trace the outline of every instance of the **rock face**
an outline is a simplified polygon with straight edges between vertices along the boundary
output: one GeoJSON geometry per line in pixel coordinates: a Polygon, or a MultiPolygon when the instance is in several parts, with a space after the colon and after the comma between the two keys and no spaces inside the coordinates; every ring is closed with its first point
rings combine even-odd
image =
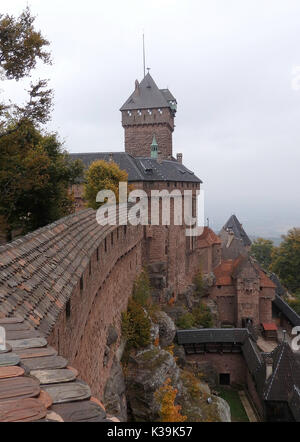
{"type": "Polygon", "coordinates": [[[217,403],[217,407],[220,421],[223,422],[231,422],[231,413],[229,404],[222,398],[221,397],[213,396],[213,401],[214,399],[217,403]]]}
{"type": "Polygon", "coordinates": [[[127,407],[125,391],[126,391],[124,377],[123,373],[122,368],[118,360],[115,357],[111,368],[110,377],[107,382],[105,388],[103,400],[107,413],[111,414],[115,416],[121,421],[127,421],[127,407]]]}
{"type": "Polygon", "coordinates": [[[176,332],[176,328],[174,323],[172,319],[165,312],[161,311],[157,314],[157,318],[159,329],[159,341],[161,346],[164,347],[168,346],[172,344],[175,337],[176,332]]]}
{"type": "Polygon", "coordinates": [[[131,358],[127,371],[126,380],[126,394],[128,405],[128,413],[131,421],[149,421],[153,422],[159,418],[159,406],[155,399],[154,394],[163,384],[170,377],[172,385],[178,389],[179,396],[182,388],[179,369],[173,357],[170,353],[155,346],[151,346],[145,350],[139,352],[131,358]]]}

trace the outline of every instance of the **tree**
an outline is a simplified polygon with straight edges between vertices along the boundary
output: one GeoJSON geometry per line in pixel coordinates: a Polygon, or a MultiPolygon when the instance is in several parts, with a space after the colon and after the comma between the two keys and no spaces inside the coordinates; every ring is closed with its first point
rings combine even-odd
{"type": "Polygon", "coordinates": [[[250,253],[259,263],[265,270],[269,270],[272,260],[272,252],[274,248],[274,244],[273,241],[267,239],[261,238],[256,238],[258,239],[254,240],[251,246],[250,253]]]}
{"type": "MultiPolygon", "coordinates": [[[[17,228],[21,229],[23,234],[55,220],[73,211],[72,199],[68,191],[69,185],[73,183],[76,177],[82,175],[82,166],[79,162],[71,163],[56,134],[46,134],[40,127],[50,119],[50,112],[52,105],[52,90],[47,88],[47,80],[40,80],[35,84],[31,84],[28,101],[22,106],[11,103],[7,104],[2,102],[0,106],[0,228],[5,231],[8,241],[12,236],[12,231],[17,228]]],[[[50,64],[50,54],[44,49],[50,44],[34,27],[34,19],[28,7],[18,18],[8,15],[0,14],[0,67],[3,79],[17,81],[29,76],[39,60],[47,64],[50,64]]]]}
{"type": "Polygon", "coordinates": [[[181,406],[179,405],[175,405],[175,401],[177,393],[177,389],[173,388],[171,384],[171,379],[167,378],[164,383],[155,393],[155,400],[159,403],[160,407],[160,422],[182,422],[186,421],[187,417],[180,414],[181,406]]]}
{"type": "Polygon", "coordinates": [[[132,296],[135,301],[144,307],[148,306],[149,305],[150,295],[151,294],[150,287],[150,283],[149,276],[146,270],[144,268],[141,273],[138,276],[134,283],[132,296]]]}
{"type": "Polygon", "coordinates": [[[294,228],[289,230],[287,235],[282,236],[283,240],[278,248],[274,248],[272,255],[272,263],[271,267],[272,271],[276,273],[282,281],[289,291],[296,293],[295,292],[300,290],[300,228],[294,228]]]}
{"type": "Polygon", "coordinates": [[[50,63],[50,54],[44,48],[50,44],[39,32],[35,30],[33,25],[35,18],[31,14],[30,9],[27,7],[18,18],[8,15],[0,14],[0,67],[2,68],[7,79],[14,79],[18,80],[28,75],[35,68],[38,58],[45,63],[50,63]]]}
{"type": "Polygon", "coordinates": [[[64,152],[56,134],[44,134],[35,128],[32,122],[23,120],[16,130],[8,132],[5,136],[0,137],[0,215],[2,222],[2,230],[6,231],[7,240],[11,239],[13,229],[21,229],[23,233],[36,229],[72,212],[74,208],[72,196],[69,192],[69,187],[83,171],[83,166],[79,163],[70,161],[68,155],[64,152]]]}
{"type": "Polygon", "coordinates": [[[202,270],[201,265],[197,273],[194,278],[195,291],[196,295],[197,295],[200,297],[204,296],[205,292],[204,284],[203,279],[202,270]]]}
{"type": "Polygon", "coordinates": [[[132,298],[130,298],[128,304],[127,311],[122,313],[122,332],[123,336],[127,339],[126,347],[128,352],[133,348],[141,348],[145,347],[150,344],[151,339],[151,335],[150,331],[151,327],[151,323],[143,307],[132,298]]]}
{"type": "MultiPolygon", "coordinates": [[[[34,23],[35,17],[31,15],[30,9],[27,7],[18,18],[8,15],[0,14],[0,66],[2,79],[11,80],[19,80],[30,75],[39,60],[47,64],[51,64],[50,53],[44,49],[50,44],[41,34],[41,32],[34,29],[34,23]]],[[[47,86],[47,80],[39,80],[36,84],[32,83],[29,91],[29,97],[28,102],[21,106],[11,103],[7,104],[2,102],[0,105],[0,136],[3,136],[12,131],[16,131],[23,122],[23,119],[32,121],[38,124],[44,123],[49,119],[52,102],[52,91],[45,89],[47,86]]]]}
{"type": "Polygon", "coordinates": [[[88,206],[94,209],[98,209],[102,203],[96,202],[96,197],[99,191],[104,190],[109,190],[113,191],[116,197],[116,201],[119,202],[119,182],[128,182],[128,175],[126,171],[120,169],[118,165],[114,162],[107,162],[103,160],[99,160],[92,163],[86,173],[86,181],[85,185],[84,198],[87,202],[88,206]]]}

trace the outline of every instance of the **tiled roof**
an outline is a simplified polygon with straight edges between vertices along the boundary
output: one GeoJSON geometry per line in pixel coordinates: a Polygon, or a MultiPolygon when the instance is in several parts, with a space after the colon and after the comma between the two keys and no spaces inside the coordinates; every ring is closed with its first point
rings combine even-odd
{"type": "Polygon", "coordinates": [[[96,399],[91,397],[90,387],[84,382],[78,379],[78,372],[73,368],[69,366],[67,360],[57,355],[56,350],[48,345],[46,340],[40,333],[38,338],[32,338],[27,336],[35,336],[35,331],[19,317],[0,318],[0,326],[5,328],[7,339],[6,350],[0,351],[0,422],[67,421],[111,422],[107,416],[103,405],[96,399]]]}
{"type": "Polygon", "coordinates": [[[206,226],[205,226],[203,230],[203,232],[197,239],[197,244],[198,248],[205,248],[211,245],[216,244],[221,244],[221,240],[220,239],[213,231],[213,230],[206,226]]]}
{"type": "Polygon", "coordinates": [[[275,323],[262,323],[262,326],[265,331],[277,331],[278,329],[275,323]]]}
{"type": "Polygon", "coordinates": [[[90,257],[104,238],[115,226],[102,226],[97,223],[94,209],[87,209],[77,213],[61,219],[54,223],[33,232],[12,242],[0,247],[0,317],[20,316],[28,324],[37,330],[32,338],[40,336],[38,332],[48,335],[55,324],[59,314],[64,308],[88,263],[90,257]]]}
{"type": "Polygon", "coordinates": [[[223,227],[223,230],[230,232],[233,232],[234,236],[242,241],[244,246],[249,246],[251,245],[251,241],[242,226],[242,225],[237,218],[236,215],[232,215],[228,220],[223,227]]]}
{"type": "Polygon", "coordinates": [[[176,101],[175,99],[168,89],[164,89],[160,90],[157,86],[150,74],[148,73],[144,78],[138,85],[139,86],[135,90],[126,101],[120,110],[133,110],[146,109],[161,108],[170,107],[169,101],[176,101]]]}
{"type": "Polygon", "coordinates": [[[275,285],[256,263],[250,258],[245,256],[240,256],[234,260],[226,260],[221,262],[221,264],[214,269],[214,273],[216,277],[215,285],[219,285],[224,286],[233,284],[233,279],[235,279],[238,275],[243,266],[249,261],[252,266],[254,267],[257,274],[260,279],[260,286],[268,288],[275,288],[275,285]]]}
{"type": "Polygon", "coordinates": [[[228,343],[226,342],[235,343],[243,343],[249,335],[248,329],[231,328],[233,329],[220,329],[214,328],[212,329],[207,329],[185,330],[177,330],[177,340],[179,345],[186,344],[213,343],[228,343]]]}
{"type": "Polygon", "coordinates": [[[98,160],[113,161],[118,164],[120,168],[128,173],[128,182],[149,181],[168,181],[201,183],[202,181],[191,171],[182,164],[178,162],[174,159],[158,161],[156,159],[136,157],[124,152],[96,152],[94,153],[71,153],[70,156],[72,160],[82,160],[86,168],[93,162],[98,160]]]}
{"type": "Polygon", "coordinates": [[[276,294],[273,303],[285,316],[291,323],[294,326],[300,326],[300,317],[281,297],[276,294]]]}
{"type": "Polygon", "coordinates": [[[221,262],[221,264],[214,269],[214,273],[216,277],[216,280],[215,285],[225,286],[234,284],[233,283],[232,278],[233,267],[234,261],[232,260],[228,260],[221,262]]]}

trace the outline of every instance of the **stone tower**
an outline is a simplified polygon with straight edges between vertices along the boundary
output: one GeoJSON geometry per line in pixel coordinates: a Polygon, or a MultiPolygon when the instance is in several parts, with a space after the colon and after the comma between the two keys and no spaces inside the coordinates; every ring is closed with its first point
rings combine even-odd
{"type": "Polygon", "coordinates": [[[137,157],[151,157],[151,144],[154,137],[157,142],[159,158],[164,159],[172,158],[172,133],[174,129],[174,119],[176,111],[177,101],[168,89],[159,89],[150,74],[148,73],[141,82],[135,81],[135,90],[121,108],[122,118],[122,125],[125,131],[125,152],[137,157]]]}

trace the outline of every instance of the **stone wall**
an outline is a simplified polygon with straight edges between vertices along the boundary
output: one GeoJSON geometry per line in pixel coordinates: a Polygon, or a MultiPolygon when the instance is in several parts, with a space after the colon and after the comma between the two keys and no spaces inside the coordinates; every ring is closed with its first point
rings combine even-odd
{"type": "Polygon", "coordinates": [[[151,151],[150,147],[153,139],[153,135],[155,135],[159,148],[161,158],[166,159],[172,156],[172,133],[174,129],[174,118],[170,110],[171,109],[162,109],[161,113],[156,109],[152,109],[150,115],[147,109],[144,109],[140,111],[131,111],[129,116],[127,111],[122,112],[122,124],[125,130],[125,152],[126,152],[134,156],[139,156],[150,157],[151,151]]]}
{"type": "Polygon", "coordinates": [[[103,392],[110,370],[114,355],[120,341],[121,329],[121,312],[126,310],[128,299],[131,294],[134,280],[142,268],[142,250],[143,230],[142,226],[120,226],[107,236],[93,254],[91,259],[77,285],[65,310],[60,315],[49,338],[49,343],[55,347],[60,353],[65,355],[73,366],[79,370],[81,378],[88,382],[91,387],[93,395],[102,399],[103,392]],[[113,328],[117,338],[114,343],[108,338],[109,328],[113,328]]]}
{"type": "Polygon", "coordinates": [[[222,354],[216,353],[206,353],[200,354],[186,355],[186,359],[191,362],[210,362],[213,366],[219,377],[220,374],[230,374],[230,385],[245,385],[246,381],[246,371],[247,369],[245,361],[241,353],[226,353],[222,354]]]}

